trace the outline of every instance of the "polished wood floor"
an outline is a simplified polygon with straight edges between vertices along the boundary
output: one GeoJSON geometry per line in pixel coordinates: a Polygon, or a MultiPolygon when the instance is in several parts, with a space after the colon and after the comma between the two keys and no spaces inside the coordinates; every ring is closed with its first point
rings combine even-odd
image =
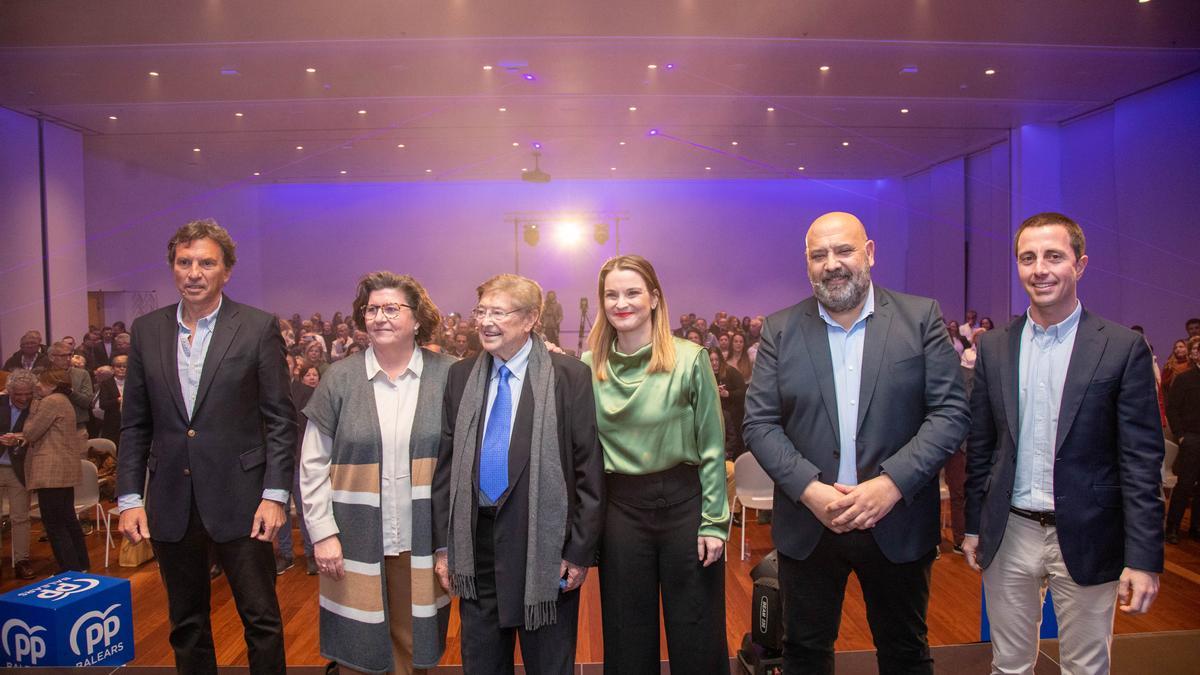
{"type": "MultiPolygon", "coordinates": [[[[1188,539],[1176,547],[1168,544],[1159,597],[1149,615],[1138,617],[1117,616],[1115,630],[1119,634],[1192,629],[1200,629],[1200,542],[1188,539]]],[[[165,594],[153,560],[134,570],[118,567],[114,548],[110,568],[103,568],[105,538],[102,527],[88,537],[93,573],[130,578],[132,585],[136,647],[135,665],[171,665],[165,594]]],[[[931,601],[928,618],[930,643],[937,646],[977,642],[980,617],[980,579],[961,558],[947,550],[933,566],[931,601]]],[[[285,625],[288,663],[295,666],[319,665],[316,577],[305,576],[303,555],[297,555],[297,565],[280,576],[277,588],[285,625]]],[[[732,655],[749,626],[751,593],[750,570],[771,548],[769,526],[756,524],[752,515],[747,530],[748,561],[738,560],[740,529],[733,529],[726,570],[727,638],[732,655]]],[[[213,583],[213,628],[220,665],[245,665],[247,661],[241,628],[227,582],[222,578],[213,583]]],[[[603,654],[598,583],[593,573],[583,587],[577,660],[581,663],[601,662],[603,654]]],[[[852,576],[848,586],[837,650],[842,651],[872,649],[872,645],[860,589],[852,576]]],[[[40,579],[50,575],[54,567],[48,543],[36,542],[42,530],[35,521],[32,554],[40,579]]],[[[460,664],[460,634],[456,609],[452,614],[447,651],[442,664],[460,664]]],[[[13,579],[6,531],[0,547],[5,555],[0,593],[31,583],[13,579]]]]}

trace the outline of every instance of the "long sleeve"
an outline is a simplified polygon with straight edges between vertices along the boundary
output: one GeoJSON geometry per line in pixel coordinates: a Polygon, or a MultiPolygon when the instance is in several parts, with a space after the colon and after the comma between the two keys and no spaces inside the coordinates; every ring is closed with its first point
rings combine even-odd
{"type": "Polygon", "coordinates": [[[157,336],[151,331],[147,334],[147,321],[157,316],[152,314],[135,321],[132,327],[132,335],[121,415],[121,432],[118,457],[117,493],[121,510],[141,506],[146,476],[147,464],[154,428],[150,399],[146,380],[143,350],[146,344],[152,343],[157,336]]]}
{"type": "Polygon", "coordinates": [[[711,367],[708,352],[701,350],[694,358],[690,366],[691,392],[691,404],[694,410],[696,447],[700,456],[699,470],[702,496],[701,521],[698,536],[709,536],[727,540],[730,520],[726,482],[724,431],[723,418],[716,379],[711,367]]]}
{"type": "Polygon", "coordinates": [[[573,395],[570,405],[571,441],[572,462],[574,466],[574,489],[576,504],[569,526],[569,536],[564,545],[563,558],[577,565],[586,567],[593,565],[603,526],[604,516],[604,486],[603,453],[596,430],[596,409],[590,371],[581,369],[581,375],[573,381],[570,391],[573,395]]]}
{"type": "Polygon", "coordinates": [[[303,506],[303,516],[312,542],[318,542],[340,532],[335,520],[332,507],[332,492],[330,470],[333,448],[333,439],[322,432],[311,420],[306,426],[301,447],[299,484],[303,506]]]}
{"type": "Polygon", "coordinates": [[[28,445],[32,445],[39,441],[53,426],[58,419],[63,416],[64,410],[61,406],[55,405],[54,401],[47,399],[32,402],[29,414],[23,428],[24,437],[28,445]]]}

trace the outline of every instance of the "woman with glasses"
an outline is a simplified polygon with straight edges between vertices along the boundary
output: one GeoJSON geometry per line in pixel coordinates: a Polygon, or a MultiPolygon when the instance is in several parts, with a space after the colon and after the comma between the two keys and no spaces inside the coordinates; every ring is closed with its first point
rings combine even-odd
{"type": "Polygon", "coordinates": [[[307,422],[302,443],[300,485],[304,515],[320,577],[320,651],[346,671],[414,673],[436,666],[444,650],[450,600],[432,573],[432,530],[429,497],[442,428],[442,404],[448,369],[455,359],[421,348],[439,327],[440,313],[421,285],[411,277],[384,271],[367,274],[358,285],[351,319],[371,338],[365,352],[351,354],[327,367],[303,412],[307,422]]]}
{"type": "Polygon", "coordinates": [[[665,298],[653,267],[641,256],[627,255],[610,259],[600,270],[598,287],[602,311],[589,336],[589,351],[582,358],[592,368],[598,427],[606,472],[607,504],[599,565],[603,622],[605,673],[642,675],[659,672],[659,599],[661,595],[671,673],[729,673],[726,638],[723,553],[730,520],[725,481],[725,445],[720,394],[708,353],[699,345],[672,337],[665,298]]]}

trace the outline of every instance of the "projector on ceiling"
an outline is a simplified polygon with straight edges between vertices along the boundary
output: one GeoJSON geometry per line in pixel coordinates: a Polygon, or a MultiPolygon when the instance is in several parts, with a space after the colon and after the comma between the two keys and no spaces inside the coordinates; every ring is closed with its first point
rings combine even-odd
{"type": "MultiPolygon", "coordinates": [[[[533,155],[535,166],[531,171],[523,171],[521,177],[523,181],[534,183],[547,183],[551,181],[551,175],[545,172],[540,169],[540,151],[534,150],[533,155]]],[[[541,146],[535,143],[535,148],[541,146]]]]}

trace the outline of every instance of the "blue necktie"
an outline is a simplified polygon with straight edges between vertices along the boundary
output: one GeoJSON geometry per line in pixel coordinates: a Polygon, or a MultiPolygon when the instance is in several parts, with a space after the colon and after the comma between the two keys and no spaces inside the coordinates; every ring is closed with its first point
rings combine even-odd
{"type": "Polygon", "coordinates": [[[494,504],[498,501],[508,485],[508,452],[509,448],[512,406],[510,389],[508,381],[511,373],[507,367],[503,365],[499,369],[499,381],[496,394],[486,426],[481,451],[479,476],[480,488],[494,504]]]}

